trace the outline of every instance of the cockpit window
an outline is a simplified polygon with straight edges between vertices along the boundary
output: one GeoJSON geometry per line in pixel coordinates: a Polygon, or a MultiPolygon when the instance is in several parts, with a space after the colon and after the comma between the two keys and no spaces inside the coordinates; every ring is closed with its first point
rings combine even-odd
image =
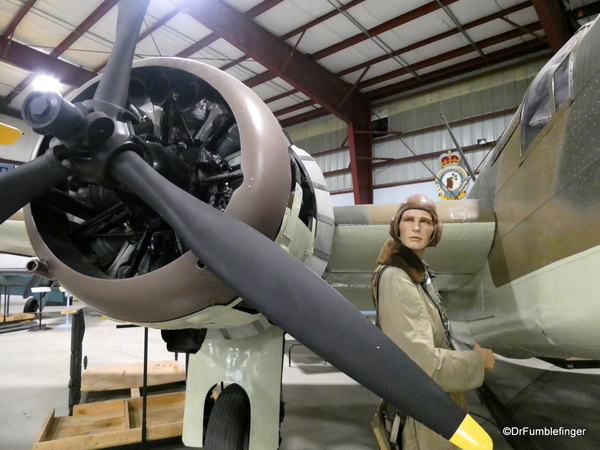
{"type": "Polygon", "coordinates": [[[571,63],[572,51],[580,39],[589,28],[584,26],[556,53],[535,78],[525,96],[521,119],[521,154],[524,154],[555,112],[571,98],[571,63]]]}
{"type": "Polygon", "coordinates": [[[527,149],[552,116],[550,97],[551,92],[549,80],[551,72],[547,70],[540,73],[536,78],[530,87],[526,96],[521,123],[522,123],[522,132],[521,136],[522,146],[522,154],[527,149]]]}
{"type": "Polygon", "coordinates": [[[570,58],[565,58],[554,74],[553,83],[553,88],[555,105],[555,110],[558,110],[570,97],[570,85],[569,81],[570,65],[570,58]]]}

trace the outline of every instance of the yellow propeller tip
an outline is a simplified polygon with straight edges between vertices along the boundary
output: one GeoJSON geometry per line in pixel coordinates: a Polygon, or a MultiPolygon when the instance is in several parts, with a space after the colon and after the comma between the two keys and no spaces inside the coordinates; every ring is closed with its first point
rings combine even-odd
{"type": "Polygon", "coordinates": [[[14,127],[1,123],[0,124],[0,144],[4,145],[8,145],[14,142],[19,139],[22,134],[20,130],[14,127]]]}
{"type": "Polygon", "coordinates": [[[493,450],[493,443],[490,436],[486,432],[471,416],[467,414],[463,421],[450,440],[450,442],[464,450],[493,450]]]}

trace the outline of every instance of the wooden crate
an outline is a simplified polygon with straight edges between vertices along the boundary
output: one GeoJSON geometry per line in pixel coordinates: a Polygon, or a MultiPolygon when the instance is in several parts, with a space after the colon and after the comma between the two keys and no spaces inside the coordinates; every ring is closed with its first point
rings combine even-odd
{"type": "MultiPolygon", "coordinates": [[[[74,407],[72,416],[56,417],[54,409],[50,412],[32,446],[32,450],[84,450],[103,449],[123,445],[138,443],[142,441],[142,398],[125,399],[78,405],[74,407]]],[[[147,396],[147,440],[156,440],[179,436],[182,434],[185,393],[147,396]]]]}

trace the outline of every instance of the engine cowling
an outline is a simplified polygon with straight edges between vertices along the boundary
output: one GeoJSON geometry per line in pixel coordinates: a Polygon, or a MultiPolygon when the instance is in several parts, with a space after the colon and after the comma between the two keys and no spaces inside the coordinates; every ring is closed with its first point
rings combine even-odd
{"type": "MultiPolygon", "coordinates": [[[[145,159],[156,170],[179,187],[214,207],[241,220],[280,244],[320,275],[324,272],[331,249],[333,233],[333,211],[322,173],[310,155],[290,144],[273,114],[257,95],[239,81],[223,72],[202,63],[176,58],[152,58],[134,62],[129,91],[129,106],[123,122],[131,122],[132,142],[139,142],[145,159]]],[[[123,187],[71,176],[68,181],[30,204],[25,210],[27,230],[35,252],[65,289],[90,306],[115,319],[162,328],[211,327],[235,327],[254,321],[256,312],[245,307],[243,302],[199,261],[164,220],[123,187]]],[[[78,108],[84,108],[98,86],[99,76],[75,92],[70,99],[78,108]]],[[[101,117],[96,127],[87,131],[89,141],[103,136],[101,117]]],[[[40,155],[55,144],[49,135],[36,152],[40,155]]],[[[85,158],[85,148],[80,157],[85,158]]]]}

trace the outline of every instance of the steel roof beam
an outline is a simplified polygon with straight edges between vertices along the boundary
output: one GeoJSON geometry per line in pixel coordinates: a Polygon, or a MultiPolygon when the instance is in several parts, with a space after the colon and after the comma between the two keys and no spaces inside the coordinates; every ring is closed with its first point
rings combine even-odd
{"type": "Polygon", "coordinates": [[[370,131],[371,115],[370,103],[367,97],[317,63],[309,57],[299,52],[276,36],[266,30],[243,14],[225,3],[212,0],[198,0],[189,4],[188,14],[264,66],[275,76],[280,77],[347,124],[350,144],[350,153],[355,203],[372,203],[371,136],[360,131],[370,131]]]}
{"type": "Polygon", "coordinates": [[[1,37],[11,38],[15,31],[17,27],[23,18],[29,11],[32,7],[35,4],[36,0],[28,0],[19,10],[13,18],[7,27],[1,37]]]}
{"type": "MultiPolygon", "coordinates": [[[[307,23],[296,29],[291,31],[280,37],[281,40],[285,41],[296,35],[301,34],[313,27],[359,4],[364,2],[366,0],[354,0],[344,5],[337,9],[335,9],[307,23]]],[[[248,59],[248,55],[244,55],[244,56],[221,67],[221,70],[226,70],[248,59]]],[[[250,10],[244,14],[249,15],[250,10]]]]}
{"type": "Polygon", "coordinates": [[[570,38],[574,32],[574,28],[569,15],[562,0],[530,0],[534,7],[549,41],[553,52],[556,53],[570,38]]]}
{"type": "MultiPolygon", "coordinates": [[[[489,63],[495,63],[533,53],[544,49],[548,50],[548,46],[537,40],[530,40],[512,47],[494,52],[486,55],[489,63]]],[[[436,81],[448,79],[448,77],[458,76],[463,73],[488,66],[478,57],[435,71],[427,73],[423,75],[423,79],[428,83],[432,83],[436,81]]],[[[370,91],[367,93],[372,100],[377,100],[418,86],[417,80],[411,79],[410,79],[370,91]]]]}
{"type": "MultiPolygon", "coordinates": [[[[186,58],[190,56],[219,39],[219,36],[214,33],[207,36],[183,50],[175,56],[186,58]]],[[[272,8],[284,0],[265,0],[243,13],[250,18],[254,18],[272,8]]],[[[247,59],[247,55],[239,60],[239,62],[247,59]]],[[[182,5],[186,5],[191,1],[189,0],[187,2],[183,2],[182,5]]],[[[226,70],[224,67],[222,70],[226,70]]]]}
{"type": "MultiPolygon", "coordinates": [[[[368,30],[370,36],[376,36],[431,13],[442,8],[435,0],[422,6],[387,21],[368,30]]],[[[321,50],[311,55],[315,59],[321,59],[364,41],[370,38],[369,36],[361,32],[343,41],[321,50]]],[[[442,0],[441,2],[445,7],[459,0],[442,0]]]]}
{"type": "MultiPolygon", "coordinates": [[[[523,29],[516,28],[511,30],[477,42],[477,46],[482,49],[501,43],[505,41],[519,37],[530,32],[534,32],[542,28],[539,22],[524,26],[523,29]]],[[[426,68],[473,52],[473,48],[470,44],[434,57],[420,61],[410,66],[413,71],[421,70],[426,68]]],[[[397,69],[380,76],[374,77],[360,83],[359,88],[362,89],[406,74],[408,72],[404,69],[397,69]]],[[[484,61],[487,62],[487,55],[484,61]]]]}
{"type": "MultiPolygon", "coordinates": [[[[425,5],[403,14],[368,30],[369,36],[375,36],[395,28],[439,9],[440,6],[435,0],[425,5]]],[[[324,58],[366,40],[370,37],[364,33],[358,33],[350,38],[321,50],[311,55],[312,60],[318,60],[324,58]]],[[[272,74],[261,74],[245,81],[248,86],[253,87],[266,81],[268,76],[275,78],[272,74]]],[[[445,0],[442,2],[445,6],[451,4],[459,0],[445,0]]]]}
{"type": "Polygon", "coordinates": [[[321,105],[345,122],[370,123],[370,105],[366,96],[355,91],[344,101],[351,86],[308,57],[281,40],[227,4],[208,0],[198,0],[190,5],[189,14],[217,34],[264,66],[276,76],[283,79],[321,105]]]}
{"type": "MultiPolygon", "coordinates": [[[[50,56],[55,58],[59,56],[63,53],[99,20],[118,3],[118,0],[106,0],[91,13],[91,14],[54,49],[50,52],[50,56]]],[[[32,72],[23,80],[8,94],[4,97],[3,102],[5,105],[9,105],[27,86],[29,86],[38,75],[38,73],[32,72]]]]}
{"type": "Polygon", "coordinates": [[[0,51],[1,59],[7,63],[27,71],[39,73],[50,73],[62,83],[77,88],[97,75],[93,72],[79,67],[26,46],[10,40],[4,37],[0,37],[0,51]]]}
{"type": "MultiPolygon", "coordinates": [[[[541,29],[541,24],[536,22],[504,33],[478,42],[477,45],[482,48],[485,48],[541,29]]],[[[414,71],[424,69],[431,66],[472,52],[473,48],[469,45],[467,45],[444,54],[421,61],[414,64],[408,67],[414,71]]],[[[402,68],[377,77],[374,77],[359,84],[359,90],[409,73],[406,69],[402,68]]],[[[310,101],[306,101],[298,104],[287,107],[281,110],[275,111],[275,116],[285,115],[297,110],[305,108],[312,105],[310,101]]],[[[419,80],[412,79],[416,86],[419,80]]]]}
{"type": "MultiPolygon", "coordinates": [[[[487,23],[497,19],[500,19],[504,16],[521,10],[531,6],[529,0],[527,1],[506,9],[499,12],[465,24],[463,24],[463,29],[467,30],[487,23]]],[[[454,29],[447,31],[407,46],[397,50],[392,53],[394,57],[436,42],[457,34],[461,31],[455,27],[454,29]]],[[[376,64],[391,58],[389,55],[383,55],[381,56],[349,68],[337,73],[338,76],[343,76],[376,64]]]]}
{"type": "MultiPolygon", "coordinates": [[[[397,50],[390,54],[386,54],[336,73],[336,76],[340,77],[379,63],[389,59],[392,56],[397,56],[433,43],[459,33],[460,31],[456,28],[431,37],[423,40],[397,50]]],[[[463,29],[470,29],[487,23],[494,20],[503,18],[506,15],[531,7],[529,0],[501,11],[463,25],[463,29]]],[[[280,94],[264,101],[268,103],[284,98],[297,92],[297,90],[293,90],[280,94]]],[[[268,72],[255,77],[256,81],[266,78],[268,72]]],[[[249,84],[247,79],[246,83],[249,84]]]]}
{"type": "MultiPolygon", "coordinates": [[[[489,67],[478,57],[473,59],[466,61],[432,72],[423,75],[423,79],[428,83],[446,80],[450,77],[456,76],[477,69],[484,67],[489,67]]],[[[513,47],[488,54],[488,62],[495,63],[516,58],[543,50],[549,47],[537,40],[531,40],[513,47]]],[[[418,80],[413,78],[367,92],[367,94],[372,101],[379,100],[414,88],[418,86],[418,80]]],[[[306,112],[295,116],[280,120],[282,126],[287,127],[327,115],[327,111],[321,108],[316,108],[315,110],[306,112]]],[[[460,79],[455,82],[460,82],[460,79]]]]}

